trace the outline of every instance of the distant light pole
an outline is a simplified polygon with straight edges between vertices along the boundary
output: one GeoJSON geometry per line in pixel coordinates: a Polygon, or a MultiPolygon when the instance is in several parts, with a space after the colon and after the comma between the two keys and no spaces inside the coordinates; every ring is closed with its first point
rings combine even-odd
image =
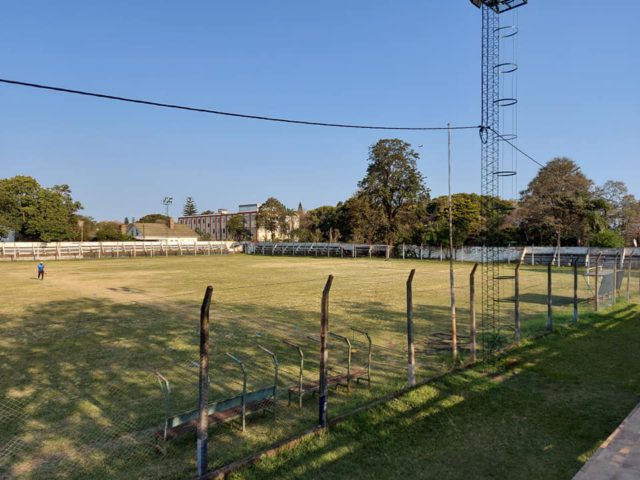
{"type": "Polygon", "coordinates": [[[163,198],[162,203],[165,207],[166,217],[167,217],[166,221],[167,231],[167,241],[168,243],[169,231],[169,225],[170,221],[169,212],[169,208],[173,201],[172,197],[167,196],[163,198]]]}
{"type": "Polygon", "coordinates": [[[80,231],[80,235],[81,237],[80,241],[83,242],[84,225],[84,221],[79,219],[77,223],[80,231]]]}

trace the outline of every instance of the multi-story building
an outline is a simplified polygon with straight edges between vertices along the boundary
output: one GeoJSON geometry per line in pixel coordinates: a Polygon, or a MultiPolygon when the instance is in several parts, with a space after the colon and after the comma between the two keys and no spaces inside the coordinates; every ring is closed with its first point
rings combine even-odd
{"type": "Polygon", "coordinates": [[[242,217],[244,227],[251,240],[255,241],[263,237],[257,226],[257,218],[258,204],[247,204],[243,205],[239,205],[237,212],[230,212],[225,209],[220,209],[216,212],[200,214],[191,216],[185,216],[179,217],[179,223],[188,225],[191,228],[203,234],[210,234],[213,240],[235,240],[228,232],[227,223],[233,217],[239,215],[242,217]]]}
{"type": "MultiPolygon", "coordinates": [[[[279,239],[281,232],[276,232],[275,238],[271,239],[271,233],[262,228],[258,228],[257,223],[257,217],[259,204],[246,204],[238,206],[238,212],[230,212],[225,209],[220,209],[216,212],[206,213],[196,215],[179,217],[178,223],[187,225],[194,230],[202,234],[210,234],[212,240],[229,241],[236,240],[228,230],[228,223],[231,218],[235,216],[241,216],[244,228],[247,233],[246,237],[252,241],[262,241],[279,239]]],[[[299,228],[299,219],[297,215],[287,217],[288,230],[290,231],[299,228]]]]}

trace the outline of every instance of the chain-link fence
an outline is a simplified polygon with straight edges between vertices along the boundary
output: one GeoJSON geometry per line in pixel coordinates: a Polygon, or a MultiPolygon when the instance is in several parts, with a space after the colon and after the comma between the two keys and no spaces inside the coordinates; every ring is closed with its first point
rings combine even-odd
{"type": "MultiPolygon", "coordinates": [[[[328,299],[327,411],[330,421],[407,388],[412,350],[414,354],[412,370],[418,383],[472,360],[474,349],[482,360],[497,335],[502,348],[574,321],[576,308],[580,317],[597,309],[604,311],[618,301],[637,301],[640,291],[640,262],[628,257],[587,261],[576,257],[577,264],[560,266],[502,264],[500,272],[496,332],[488,332],[480,307],[480,268],[471,263],[454,262],[457,358],[454,362],[449,264],[445,261],[322,258],[316,259],[261,259],[251,276],[218,272],[221,281],[215,282],[210,322],[208,467],[211,471],[317,427],[319,420],[321,338],[320,303],[328,271],[335,275],[328,299]],[[408,316],[411,320],[412,342],[408,341],[408,316]]],[[[128,292],[134,300],[120,303],[98,298],[69,301],[61,299],[19,314],[0,318],[0,345],[3,361],[0,365],[0,478],[184,478],[196,474],[196,426],[198,418],[198,309],[202,292],[189,287],[180,292],[168,287],[168,295],[151,297],[144,290],[128,292]]],[[[203,280],[185,270],[179,275],[192,275],[194,284],[203,280]]]]}

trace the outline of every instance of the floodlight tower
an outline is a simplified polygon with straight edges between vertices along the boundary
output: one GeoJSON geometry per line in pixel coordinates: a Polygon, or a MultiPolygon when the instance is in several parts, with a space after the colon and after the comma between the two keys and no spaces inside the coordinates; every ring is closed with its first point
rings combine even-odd
{"type": "Polygon", "coordinates": [[[173,202],[173,198],[168,196],[163,198],[162,203],[165,207],[166,217],[166,221],[167,241],[169,236],[170,224],[171,222],[169,216],[169,208],[172,204],[173,202]]]}
{"type": "Polygon", "coordinates": [[[162,203],[165,207],[165,213],[168,218],[169,216],[169,207],[172,205],[173,201],[173,197],[170,197],[168,196],[163,198],[162,203]]]}
{"type": "Polygon", "coordinates": [[[500,27],[500,14],[528,4],[528,0],[471,0],[472,4],[482,10],[482,20],[481,131],[481,176],[482,214],[484,221],[484,247],[482,251],[482,302],[481,323],[483,350],[487,355],[500,346],[500,267],[499,263],[501,255],[495,234],[498,226],[496,219],[500,212],[496,211],[497,204],[496,200],[500,195],[500,178],[515,175],[515,171],[501,168],[500,145],[506,139],[514,140],[515,132],[502,133],[500,127],[501,109],[515,106],[517,98],[503,97],[500,90],[501,76],[514,73],[518,66],[513,62],[500,62],[500,48],[501,40],[517,34],[516,27],[500,27]]]}

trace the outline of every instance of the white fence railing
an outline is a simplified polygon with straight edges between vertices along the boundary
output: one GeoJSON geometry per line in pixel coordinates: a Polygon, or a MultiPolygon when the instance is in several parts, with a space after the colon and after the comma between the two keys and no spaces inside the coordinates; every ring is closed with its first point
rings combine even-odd
{"type": "MultiPolygon", "coordinates": [[[[259,242],[245,244],[245,253],[267,255],[316,256],[321,257],[326,256],[348,258],[352,257],[391,256],[396,258],[430,260],[448,260],[449,256],[448,248],[433,246],[399,245],[393,248],[382,245],[378,245],[343,243],[329,243],[259,242]]],[[[512,246],[498,248],[497,260],[506,263],[516,263],[520,261],[532,265],[545,265],[552,263],[559,266],[572,264],[573,258],[577,258],[580,264],[588,266],[593,263],[599,255],[608,262],[618,260],[622,266],[628,258],[633,258],[635,262],[640,262],[640,248],[599,248],[577,247],[537,247],[533,246],[521,247],[512,246]]],[[[473,247],[454,248],[453,257],[455,261],[482,262],[483,247],[473,247]]]]}
{"type": "Polygon", "coordinates": [[[69,259],[98,258],[152,256],[211,255],[234,252],[241,248],[236,242],[227,242],[201,241],[186,243],[180,243],[149,241],[139,241],[117,242],[51,242],[47,243],[35,242],[0,242],[0,260],[14,260],[69,259]]]}

